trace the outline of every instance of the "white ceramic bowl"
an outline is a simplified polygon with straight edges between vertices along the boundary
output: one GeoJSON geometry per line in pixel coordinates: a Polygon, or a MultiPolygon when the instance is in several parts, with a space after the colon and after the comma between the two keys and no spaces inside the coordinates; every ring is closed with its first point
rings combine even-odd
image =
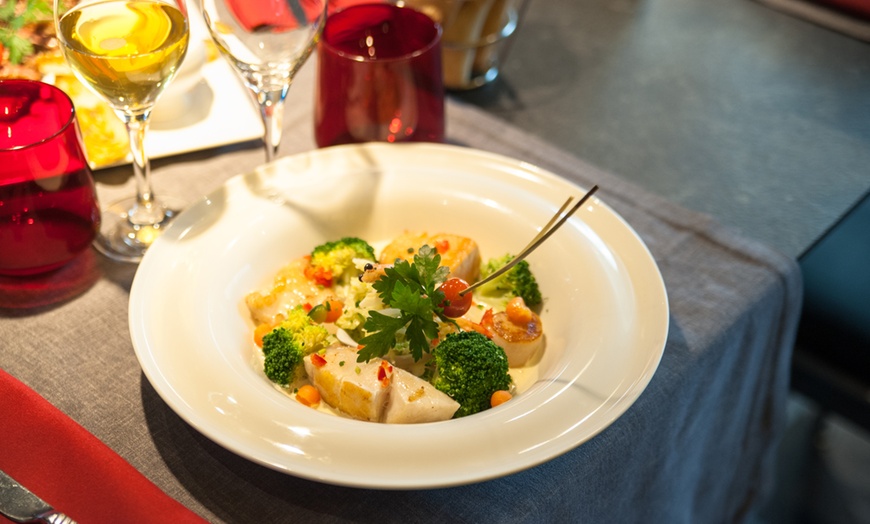
{"type": "Polygon", "coordinates": [[[170,407],[200,432],[243,457],[283,472],[328,483],[383,489],[426,488],[463,484],[501,476],[547,461],[585,442],[619,417],[641,394],[657,368],[668,332],[668,300],[656,263],[632,228],[595,196],[528,258],[546,299],[542,313],[547,346],[527,389],[509,402],[481,413],[450,421],[402,426],[370,423],[324,414],[301,405],[275,389],[253,359],[252,325],[243,300],[247,293],[265,287],[280,267],[323,242],[348,235],[379,243],[408,229],[451,232],[476,238],[484,258],[518,251],[556,211],[569,193],[579,197],[585,190],[527,163],[466,148],[429,144],[370,144],[322,149],[282,159],[235,178],[181,214],[147,252],[133,281],[128,318],[135,351],[147,378],[170,407]]]}

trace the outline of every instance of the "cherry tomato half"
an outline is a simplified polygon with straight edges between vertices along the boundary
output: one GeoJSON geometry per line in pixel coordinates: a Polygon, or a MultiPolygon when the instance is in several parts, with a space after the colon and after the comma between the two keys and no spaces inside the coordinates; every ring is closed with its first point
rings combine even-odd
{"type": "Polygon", "coordinates": [[[445,298],[441,305],[445,316],[452,318],[457,318],[462,316],[470,309],[473,298],[472,293],[466,293],[464,296],[459,294],[470,286],[462,279],[453,277],[448,279],[441,285],[440,290],[445,294],[445,298]]]}

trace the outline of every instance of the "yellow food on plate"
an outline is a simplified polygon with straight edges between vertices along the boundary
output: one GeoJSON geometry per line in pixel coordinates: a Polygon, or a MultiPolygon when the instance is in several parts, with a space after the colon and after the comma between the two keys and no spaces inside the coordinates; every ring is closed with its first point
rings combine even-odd
{"type": "Polygon", "coordinates": [[[527,263],[516,264],[493,281],[485,304],[480,294],[461,294],[485,271],[490,274],[513,258],[510,254],[496,256],[483,264],[477,242],[472,238],[443,232],[434,234],[407,230],[387,243],[378,256],[374,247],[362,238],[349,236],[325,241],[287,263],[264,287],[246,294],[243,300],[253,322],[254,363],[271,382],[303,404],[328,413],[364,421],[398,424],[437,422],[471,415],[503,403],[518,391],[512,372],[521,377],[526,385],[534,374],[535,357],[545,348],[542,319],[525,304],[541,305],[540,291],[527,263]],[[314,386],[322,403],[309,399],[310,387],[314,386]]]}
{"type": "MultiPolygon", "coordinates": [[[[45,4],[44,8],[35,9],[41,13],[34,22],[27,24],[19,29],[14,36],[32,43],[32,51],[22,57],[20,62],[13,63],[9,50],[4,50],[0,45],[0,78],[23,78],[42,81],[54,84],[68,94],[74,103],[87,157],[93,167],[102,167],[125,161],[129,149],[127,134],[123,124],[107,104],[92,93],[74,77],[57,46],[49,4],[45,4]]],[[[16,6],[19,11],[32,8],[40,2],[32,4],[19,1],[16,6]]]]}
{"type": "Polygon", "coordinates": [[[451,276],[461,278],[467,282],[472,282],[476,280],[479,274],[481,260],[478,246],[476,242],[470,238],[452,234],[444,233],[429,234],[425,232],[406,232],[393,240],[381,253],[379,260],[382,264],[391,264],[398,259],[411,261],[421,246],[426,245],[433,246],[441,257],[441,264],[449,267],[451,276]]]}
{"type": "Polygon", "coordinates": [[[71,98],[75,106],[86,152],[89,162],[94,166],[107,166],[124,161],[129,150],[128,139],[124,125],[107,104],[99,99],[92,93],[72,75],[56,75],[53,83],[67,93],[71,98]]]}
{"type": "Polygon", "coordinates": [[[271,284],[267,289],[252,292],[245,297],[245,302],[251,314],[251,318],[258,324],[276,325],[287,316],[288,311],[300,305],[321,303],[333,294],[332,290],[324,288],[306,276],[305,271],[309,263],[307,259],[301,258],[292,261],[275,275],[271,284]]]}
{"type": "MultiPolygon", "coordinates": [[[[73,74],[59,49],[51,16],[51,3],[43,0],[28,1],[18,0],[15,4],[15,14],[29,10],[35,19],[16,30],[13,36],[18,42],[29,42],[30,46],[22,56],[12,56],[11,51],[0,45],[0,78],[19,78],[39,80],[56,85],[69,95],[74,104],[87,158],[92,167],[99,168],[127,162],[130,149],[127,132],[123,123],[114,112],[109,104],[86,88],[73,74]]],[[[211,43],[197,40],[191,49],[201,49],[201,61],[194,60],[190,51],[185,61],[191,64],[188,69],[198,79],[200,66],[217,58],[217,51],[211,43]]],[[[0,18],[0,28],[5,23],[0,18]]]]}

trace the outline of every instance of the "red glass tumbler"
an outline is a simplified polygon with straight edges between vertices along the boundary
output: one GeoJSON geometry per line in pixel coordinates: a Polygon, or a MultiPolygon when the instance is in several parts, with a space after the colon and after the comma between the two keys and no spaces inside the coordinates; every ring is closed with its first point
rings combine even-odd
{"type": "Polygon", "coordinates": [[[330,15],[318,46],[318,64],[315,109],[315,136],[318,146],[323,147],[341,144],[375,141],[395,142],[414,141],[443,142],[445,129],[444,116],[444,93],[440,50],[441,27],[425,14],[411,8],[384,3],[352,5],[330,15]]]}
{"type": "Polygon", "coordinates": [[[38,81],[6,79],[0,81],[0,275],[14,276],[33,275],[59,268],[88,248],[99,230],[100,214],[92,174],[86,159],[72,101],[62,90],[38,81]]]}

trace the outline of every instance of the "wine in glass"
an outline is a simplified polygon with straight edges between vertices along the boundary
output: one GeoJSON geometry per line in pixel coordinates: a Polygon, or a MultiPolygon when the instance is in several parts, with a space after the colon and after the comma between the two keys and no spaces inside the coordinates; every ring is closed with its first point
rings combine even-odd
{"type": "MultiPolygon", "coordinates": [[[[0,275],[35,275],[59,268],[89,248],[99,229],[100,216],[92,174],[86,160],[72,100],[60,89],[42,82],[20,79],[0,79],[0,194],[0,275]]],[[[0,295],[4,294],[5,288],[0,283],[0,295]]]]}
{"type": "Polygon", "coordinates": [[[239,74],[251,93],[259,109],[264,126],[264,140],[267,162],[274,158],[281,140],[282,121],[284,102],[293,78],[312,52],[325,24],[327,0],[201,0],[202,13],[211,35],[217,46],[239,74]]]}
{"type": "Polygon", "coordinates": [[[153,106],[176,74],[187,51],[189,36],[188,16],[185,0],[55,0],[54,10],[58,39],[67,62],[80,81],[108,102],[125,124],[129,137],[137,192],[136,196],[114,203],[102,212],[102,230],[95,243],[99,250],[114,259],[134,262],[139,261],[156,237],[180,210],[180,205],[165,198],[156,199],[151,187],[149,159],[144,149],[144,140],[153,106]]]}

